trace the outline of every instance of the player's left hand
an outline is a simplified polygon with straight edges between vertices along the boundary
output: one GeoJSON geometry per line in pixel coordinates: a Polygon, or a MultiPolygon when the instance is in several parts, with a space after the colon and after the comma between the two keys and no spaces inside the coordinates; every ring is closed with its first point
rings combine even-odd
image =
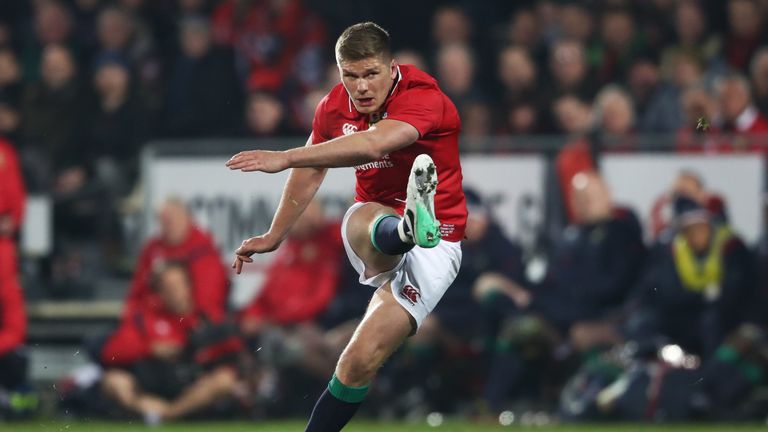
{"type": "Polygon", "coordinates": [[[259,171],[267,173],[276,173],[289,168],[288,163],[288,159],[285,152],[279,151],[254,150],[241,152],[233,156],[225,165],[232,170],[240,170],[244,172],[250,172],[259,171]]]}

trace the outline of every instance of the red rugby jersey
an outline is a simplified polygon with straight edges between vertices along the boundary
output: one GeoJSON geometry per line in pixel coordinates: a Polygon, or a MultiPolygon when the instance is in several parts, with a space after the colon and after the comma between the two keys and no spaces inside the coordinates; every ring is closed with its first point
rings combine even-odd
{"type": "MultiPolygon", "coordinates": [[[[410,145],[386,155],[379,160],[355,167],[357,181],[355,200],[361,202],[375,202],[394,208],[402,215],[406,196],[406,189],[411,167],[417,155],[427,153],[437,165],[438,185],[435,200],[435,209],[444,241],[459,241],[463,239],[467,213],[462,184],[462,175],[459,157],[458,140],[461,126],[457,110],[452,102],[440,89],[434,78],[411,65],[399,65],[397,83],[380,111],[380,118],[402,121],[414,126],[419,133],[419,139],[410,145]]],[[[321,143],[346,134],[367,130],[369,126],[369,115],[358,113],[342,84],[338,84],[319,103],[314,117],[312,139],[313,144],[321,143]]]]}

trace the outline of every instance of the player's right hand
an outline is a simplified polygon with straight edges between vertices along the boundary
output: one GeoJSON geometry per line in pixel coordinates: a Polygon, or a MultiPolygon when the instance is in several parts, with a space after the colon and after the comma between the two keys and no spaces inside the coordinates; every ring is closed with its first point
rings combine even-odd
{"type": "Polygon", "coordinates": [[[231,268],[235,269],[237,274],[241,273],[243,264],[253,262],[252,255],[257,254],[271,252],[277,249],[280,243],[280,241],[275,240],[274,237],[268,234],[265,234],[244,240],[239,248],[235,252],[236,255],[231,268]]]}

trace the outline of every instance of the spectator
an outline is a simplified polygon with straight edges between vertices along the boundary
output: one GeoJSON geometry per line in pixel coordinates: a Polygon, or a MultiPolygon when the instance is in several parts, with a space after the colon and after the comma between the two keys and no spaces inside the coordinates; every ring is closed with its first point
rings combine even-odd
{"type": "Polygon", "coordinates": [[[250,94],[246,103],[245,122],[244,128],[246,136],[267,137],[282,136],[291,134],[285,106],[279,98],[272,94],[259,91],[250,94]]]}
{"type": "Polygon", "coordinates": [[[566,213],[569,221],[574,222],[575,214],[571,184],[578,173],[585,171],[593,171],[597,165],[597,159],[603,151],[626,151],[635,147],[635,138],[633,132],[635,120],[631,97],[622,89],[614,85],[610,85],[603,88],[597,96],[592,110],[595,123],[596,133],[586,138],[568,144],[558,154],[556,162],[556,168],[566,213]]]}
{"type": "Polygon", "coordinates": [[[590,12],[584,4],[580,2],[568,2],[561,6],[559,20],[563,39],[573,41],[585,45],[589,43],[593,36],[594,30],[594,18],[590,12]]]}
{"type": "Polygon", "coordinates": [[[129,365],[135,362],[143,353],[131,350],[131,344],[122,342],[130,339],[137,331],[132,317],[144,311],[154,310],[160,300],[154,295],[151,287],[152,269],[168,261],[182,262],[187,266],[192,286],[192,296],[196,308],[211,321],[220,321],[224,316],[227,304],[228,286],[227,272],[220,259],[220,255],[209,234],[196,226],[190,213],[182,201],[173,198],[167,200],[160,208],[157,215],[160,228],[159,234],[149,240],[141,251],[124,307],[122,320],[117,331],[112,334],[98,356],[102,363],[111,366],[129,365]]]}
{"type": "Polygon", "coordinates": [[[490,145],[489,140],[493,132],[493,114],[490,105],[481,99],[477,99],[468,102],[465,107],[462,117],[462,130],[463,138],[460,142],[460,147],[462,151],[482,150],[490,145]]]}
{"type": "Polygon", "coordinates": [[[135,67],[140,67],[139,62],[146,58],[152,48],[151,35],[144,29],[137,29],[135,19],[127,10],[116,7],[107,7],[100,12],[97,21],[97,34],[101,52],[121,56],[135,67]]]}
{"type": "MultiPolygon", "coordinates": [[[[680,95],[682,88],[678,86],[676,81],[669,82],[663,79],[658,66],[652,59],[645,58],[636,60],[630,69],[628,79],[629,91],[633,98],[637,116],[637,130],[642,133],[667,133],[676,131],[681,127],[682,123],[680,100],[680,95]]],[[[677,62],[673,77],[678,79],[683,86],[692,81],[696,82],[701,74],[697,65],[691,64],[680,58],[677,62]]]]}
{"type": "Polygon", "coordinates": [[[197,137],[220,136],[231,134],[237,127],[237,120],[242,109],[242,88],[238,82],[231,51],[223,48],[213,47],[208,23],[200,17],[187,17],[181,22],[179,35],[181,51],[172,70],[166,98],[166,133],[173,137],[197,137]]]}
{"type": "Polygon", "coordinates": [[[13,51],[8,48],[2,48],[0,44],[0,136],[9,137],[14,140],[18,138],[18,129],[20,125],[20,110],[23,94],[23,86],[21,72],[17,59],[13,51]]]}
{"type": "Polygon", "coordinates": [[[525,51],[534,58],[538,60],[542,53],[541,38],[541,30],[538,26],[536,15],[532,9],[522,8],[515,12],[509,24],[508,43],[525,51]]]}
{"type": "Polygon", "coordinates": [[[95,71],[94,84],[98,100],[95,109],[90,113],[85,140],[87,150],[84,156],[93,175],[110,190],[113,197],[122,197],[129,193],[138,180],[140,151],[148,134],[144,107],[132,86],[130,71],[127,64],[115,57],[108,56],[101,59],[95,71]]]}
{"type": "Polygon", "coordinates": [[[38,81],[43,70],[43,51],[50,45],[57,45],[65,47],[76,54],[78,47],[74,45],[72,38],[72,17],[64,4],[57,0],[43,0],[34,4],[33,31],[30,38],[25,43],[22,59],[25,81],[29,83],[38,81]]]}
{"type": "Polygon", "coordinates": [[[723,51],[726,62],[729,67],[743,73],[748,72],[749,62],[753,55],[757,50],[764,39],[763,26],[763,15],[760,5],[754,0],[729,0],[727,5],[728,25],[723,51]]]}
{"type": "Polygon", "coordinates": [[[603,84],[617,81],[626,75],[632,60],[644,51],[643,42],[637,37],[635,23],[629,10],[617,8],[605,10],[601,19],[601,44],[593,54],[596,62],[593,66],[596,70],[596,76],[598,81],[603,84]]]}
{"type": "Polygon", "coordinates": [[[742,75],[729,75],[719,80],[716,84],[716,89],[723,121],[723,132],[743,136],[749,136],[749,140],[733,140],[731,150],[743,150],[747,149],[761,151],[766,138],[765,135],[768,131],[768,119],[759,112],[752,100],[749,83],[742,75]]]}
{"type": "Polygon", "coordinates": [[[96,98],[85,114],[78,132],[78,145],[80,149],[76,162],[64,172],[56,186],[54,206],[54,227],[60,247],[55,262],[68,255],[69,242],[89,241],[101,246],[101,256],[107,259],[108,265],[118,261],[117,251],[122,241],[121,231],[117,213],[117,201],[131,192],[139,176],[139,152],[147,133],[143,107],[131,88],[128,67],[119,57],[105,55],[97,66],[93,81],[96,98]]]}
{"type": "Polygon", "coordinates": [[[674,212],[673,205],[676,197],[685,197],[694,201],[708,210],[713,223],[717,225],[727,224],[727,212],[723,198],[714,192],[706,188],[703,180],[698,173],[688,170],[681,170],[669,190],[657,198],[652,207],[650,217],[650,225],[651,235],[654,240],[675,234],[672,216],[674,212]]]}
{"type": "Polygon", "coordinates": [[[28,390],[28,358],[23,345],[26,337],[27,324],[23,294],[19,281],[17,256],[15,239],[22,222],[26,195],[16,152],[9,142],[0,137],[0,396],[0,416],[22,410],[26,407],[14,405],[14,398],[20,401],[17,395],[28,390]]]}
{"type": "MultiPolygon", "coordinates": [[[[482,316],[483,310],[476,301],[474,290],[480,289],[480,285],[484,285],[488,279],[493,279],[500,286],[512,284],[524,286],[527,282],[524,273],[523,252],[520,246],[505,233],[503,228],[493,214],[492,207],[474,189],[466,188],[465,193],[467,198],[468,216],[466,238],[463,247],[461,270],[451,289],[447,291],[436,310],[433,319],[437,321],[437,325],[453,337],[458,338],[466,344],[496,335],[494,329],[483,327],[484,321],[475,318],[482,316]]],[[[482,302],[492,301],[493,295],[487,298],[481,295],[478,300],[482,302]]]]}
{"type": "Polygon", "coordinates": [[[572,137],[577,138],[584,137],[589,131],[593,122],[592,117],[592,113],[590,105],[573,95],[565,95],[554,101],[552,106],[553,110],[553,115],[561,133],[565,133],[572,137]]]}
{"type": "Polygon", "coordinates": [[[671,241],[661,242],[656,246],[635,296],[638,310],[634,314],[627,331],[633,338],[646,339],[660,334],[687,350],[709,357],[722,342],[723,338],[745,320],[745,313],[755,299],[752,259],[742,240],[726,226],[713,224],[711,214],[702,205],[687,197],[679,196],[674,201],[676,232],[671,241]]]}
{"type": "MultiPolygon", "coordinates": [[[[525,104],[533,105],[535,107],[539,106],[537,93],[538,87],[537,68],[531,56],[522,48],[512,46],[504,49],[498,55],[498,78],[501,84],[500,101],[505,113],[512,111],[512,108],[525,104]]],[[[506,124],[508,119],[502,118],[502,124],[506,124]]]]}
{"type": "MultiPolygon", "coordinates": [[[[325,343],[322,328],[318,326],[317,320],[333,300],[340,282],[342,244],[339,223],[327,221],[320,201],[313,201],[304,212],[266,270],[265,279],[257,296],[251,304],[242,310],[241,325],[244,334],[259,340],[260,345],[272,341],[284,346],[295,346],[294,357],[287,353],[281,358],[271,359],[281,363],[298,363],[303,368],[319,378],[325,378],[333,369],[336,357],[342,346],[332,348],[325,343]]],[[[270,354],[279,355],[269,350],[270,354]]]]}
{"type": "Polygon", "coordinates": [[[663,69],[670,69],[669,63],[680,56],[694,59],[698,64],[718,69],[718,57],[723,43],[719,36],[708,30],[705,14],[697,0],[686,0],[676,2],[674,21],[674,27],[676,38],[675,43],[669,45],[662,51],[661,64],[663,69]]]}
{"type": "Polygon", "coordinates": [[[303,7],[301,0],[257,2],[234,0],[224,0],[215,8],[212,18],[213,37],[216,42],[233,48],[240,63],[245,65],[244,75],[248,90],[283,91],[288,84],[294,81],[304,90],[316,87],[323,81],[324,64],[321,60],[323,55],[323,45],[326,40],[325,27],[319,19],[303,7]]]}
{"type": "Polygon", "coordinates": [[[598,122],[598,126],[604,139],[603,143],[606,147],[611,146],[615,149],[627,149],[632,147],[633,135],[636,119],[635,113],[630,95],[620,87],[611,85],[603,88],[597,96],[594,103],[594,111],[598,122]]]}
{"type": "Polygon", "coordinates": [[[475,75],[473,55],[468,46],[464,45],[445,45],[438,49],[436,64],[437,78],[441,84],[441,89],[449,96],[451,100],[456,106],[460,114],[464,114],[465,105],[470,100],[479,96],[478,91],[475,86],[475,75]]]}
{"type": "Polygon", "coordinates": [[[683,112],[684,124],[678,131],[676,139],[676,147],[679,152],[712,152],[721,151],[728,148],[728,144],[721,135],[721,124],[718,103],[714,96],[706,89],[700,86],[693,86],[682,93],[681,102],[683,112]]]}
{"type": "Polygon", "coordinates": [[[753,91],[753,97],[756,106],[762,115],[768,115],[768,48],[760,48],[755,54],[752,59],[750,66],[750,80],[753,91]]]}
{"type": "Polygon", "coordinates": [[[576,224],[567,227],[553,246],[547,267],[547,274],[542,283],[529,289],[494,278],[486,278],[477,282],[474,289],[480,299],[496,294],[497,300],[491,309],[506,311],[507,320],[498,335],[497,349],[484,394],[492,410],[498,411],[504,408],[507,397],[525,375],[542,369],[536,366],[549,362],[552,348],[562,340],[567,340],[580,351],[618,338],[610,322],[629,295],[633,284],[637,278],[644,253],[641,230],[637,219],[631,211],[614,207],[606,183],[595,173],[579,173],[573,181],[576,217],[576,224]]]}
{"type": "Polygon", "coordinates": [[[414,65],[419,69],[423,71],[428,71],[427,63],[423,56],[419,52],[412,50],[406,49],[395,52],[393,55],[398,64],[403,65],[414,65]]]}
{"type": "Polygon", "coordinates": [[[113,56],[118,57],[127,62],[136,79],[138,93],[144,99],[145,107],[153,117],[159,110],[162,103],[160,96],[165,93],[160,79],[161,63],[157,56],[155,43],[151,31],[146,22],[131,12],[131,9],[114,6],[110,6],[101,10],[97,19],[97,34],[100,50],[97,54],[97,60],[103,56],[113,56]]]}
{"type": "Polygon", "coordinates": [[[21,103],[23,86],[21,72],[15,53],[9,48],[0,46],[0,99],[13,107],[17,109],[21,103]]]}
{"type": "Polygon", "coordinates": [[[458,7],[452,6],[439,8],[432,17],[432,38],[435,48],[439,50],[441,48],[450,45],[469,45],[472,41],[472,24],[465,11],[458,7]]]}
{"type": "Polygon", "coordinates": [[[594,80],[589,75],[589,69],[587,62],[585,48],[580,42],[565,40],[561,40],[553,45],[549,61],[549,70],[555,81],[544,89],[547,94],[546,101],[550,104],[563,95],[573,95],[583,100],[591,100],[597,91],[594,80]]]}
{"type": "Polygon", "coordinates": [[[232,356],[241,349],[241,342],[232,332],[219,334],[211,332],[204,313],[198,309],[194,298],[192,277],[183,264],[167,263],[155,270],[153,286],[159,300],[155,307],[137,312],[132,319],[140,324],[136,326],[137,336],[129,342],[135,344],[134,350],[141,353],[138,361],[131,370],[112,368],[105,371],[102,380],[103,391],[123,408],[142,415],[148,425],[196,414],[218,402],[233,397],[237,379],[232,356]]]}
{"type": "Polygon", "coordinates": [[[35,159],[35,166],[28,167],[30,171],[29,179],[33,190],[47,189],[51,184],[60,191],[74,190],[84,183],[84,177],[72,169],[78,162],[77,157],[81,148],[77,138],[84,110],[83,95],[75,61],[69,50],[60,45],[50,45],[43,50],[41,70],[41,80],[27,89],[22,106],[22,135],[24,143],[24,152],[32,155],[22,154],[23,159],[35,159]]]}

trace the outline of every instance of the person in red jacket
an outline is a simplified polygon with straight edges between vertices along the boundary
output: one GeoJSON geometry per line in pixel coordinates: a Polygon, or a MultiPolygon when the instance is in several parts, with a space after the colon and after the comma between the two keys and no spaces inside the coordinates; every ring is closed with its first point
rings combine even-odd
{"type": "Polygon", "coordinates": [[[326,220],[321,204],[315,200],[310,203],[266,270],[265,280],[257,296],[252,303],[244,308],[241,315],[241,327],[245,335],[259,339],[259,344],[268,347],[262,354],[272,358],[268,359],[282,364],[296,362],[307,371],[323,378],[331,372],[341,347],[333,347],[325,343],[324,332],[315,321],[328,307],[335,295],[340,281],[342,244],[339,223],[326,220]]]}
{"type": "Polygon", "coordinates": [[[171,261],[164,264],[154,270],[153,284],[159,302],[152,308],[137,311],[133,317],[132,338],[125,338],[119,343],[134,343],[133,350],[140,353],[141,359],[129,369],[117,368],[107,369],[102,380],[102,388],[105,393],[126,409],[143,415],[147,422],[153,424],[165,420],[177,419],[198,411],[225,397],[232,395],[237,382],[237,375],[233,365],[242,345],[234,327],[211,325],[194,302],[192,277],[185,264],[171,261]]]}
{"type": "Polygon", "coordinates": [[[136,333],[135,324],[132,318],[135,314],[156,308],[161,301],[150,287],[152,269],[167,261],[182,261],[188,266],[192,285],[192,295],[194,303],[209,320],[218,321],[224,318],[228,292],[228,280],[227,271],[220,259],[220,255],[210,235],[195,225],[191,215],[185,205],[178,199],[169,199],[160,208],[158,215],[160,230],[159,234],[148,241],[141,252],[127,298],[120,327],[108,340],[100,355],[101,361],[107,365],[126,365],[136,361],[141,357],[141,353],[130,349],[136,345],[129,343],[136,333]]]}
{"type": "Polygon", "coordinates": [[[18,276],[15,238],[22,221],[26,194],[16,152],[9,142],[0,137],[0,389],[12,390],[25,383],[26,379],[27,360],[22,350],[27,326],[23,295],[18,276]]]}

